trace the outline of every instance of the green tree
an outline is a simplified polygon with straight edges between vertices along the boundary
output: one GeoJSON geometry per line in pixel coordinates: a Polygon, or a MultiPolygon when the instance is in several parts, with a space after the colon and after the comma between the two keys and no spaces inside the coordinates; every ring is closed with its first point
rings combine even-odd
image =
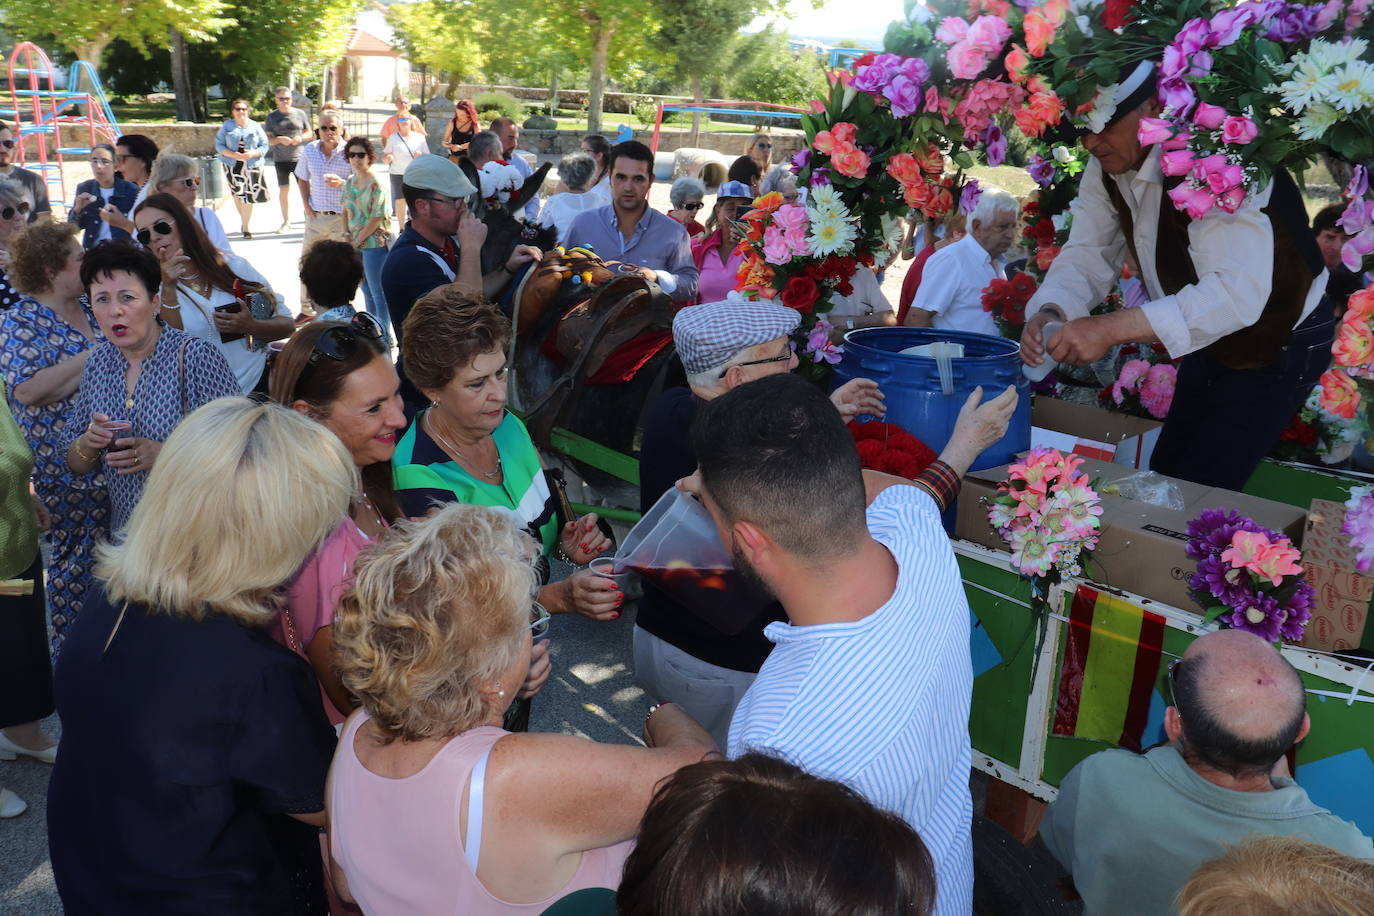
{"type": "Polygon", "coordinates": [[[825,97],[827,89],[824,69],[818,56],[810,51],[793,51],[788,44],[786,36],[769,29],[749,37],[745,64],[736,72],[731,84],[731,92],[740,98],[777,104],[803,105],[811,100],[825,97]]]}
{"type": "Polygon", "coordinates": [[[225,16],[228,4],[223,0],[5,0],[0,6],[0,19],[11,33],[21,36],[53,36],[80,59],[99,65],[102,53],[113,40],[122,39],[141,52],[153,47],[167,47],[171,42],[171,30],[178,30],[190,40],[207,40],[231,24],[233,20],[225,16]]]}

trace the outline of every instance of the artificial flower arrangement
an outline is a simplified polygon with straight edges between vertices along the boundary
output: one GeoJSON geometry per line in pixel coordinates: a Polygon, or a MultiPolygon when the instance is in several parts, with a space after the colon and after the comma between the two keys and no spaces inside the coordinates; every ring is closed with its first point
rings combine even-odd
{"type": "Polygon", "coordinates": [[[1341,532],[1350,538],[1350,546],[1357,551],[1356,568],[1361,572],[1369,572],[1374,566],[1374,486],[1352,487],[1349,498],[1345,503],[1346,513],[1341,532]]]}
{"type": "Polygon", "coordinates": [[[1102,406],[1110,410],[1149,419],[1165,419],[1172,403],[1176,386],[1177,370],[1170,362],[1153,363],[1149,359],[1135,358],[1123,363],[1113,384],[1103,389],[1099,396],[1102,406]]]}
{"type": "Polygon", "coordinates": [[[1026,304],[1039,287],[1031,273],[1018,270],[1011,278],[994,278],[983,291],[981,298],[983,309],[991,314],[1001,335],[1010,340],[1019,341],[1024,327],[1026,304]]]}
{"type": "Polygon", "coordinates": [[[1268,456],[1277,460],[1313,464],[1335,465],[1349,459],[1361,437],[1359,426],[1354,420],[1340,417],[1322,407],[1324,391],[1319,383],[1282,433],[1268,456]]]}
{"type": "Polygon", "coordinates": [[[1320,408],[1345,420],[1358,421],[1366,431],[1370,425],[1367,416],[1368,397],[1374,396],[1374,286],[1353,294],[1337,327],[1332,350],[1332,366],[1320,379],[1320,408]]]}
{"type": "Polygon", "coordinates": [[[1073,454],[1065,455],[1052,448],[1033,448],[1025,457],[1008,468],[1008,479],[998,485],[997,495],[989,498],[989,523],[1010,547],[1012,568],[1018,573],[1031,577],[1041,599],[1047,594],[1049,584],[1060,581],[1065,576],[1082,576],[1092,552],[1097,546],[1102,510],[1099,497],[1085,472],[1078,470],[1084,460],[1073,454]]]}
{"type": "Polygon", "coordinates": [[[864,422],[850,421],[848,428],[855,440],[857,450],[863,467],[909,479],[913,479],[938,457],[936,453],[928,446],[900,426],[882,421],[870,421],[864,422]]]}
{"type": "Polygon", "coordinates": [[[1370,187],[1367,170],[1363,165],[1355,165],[1351,179],[1342,194],[1348,205],[1337,223],[1349,237],[1342,247],[1342,262],[1347,269],[1354,272],[1365,270],[1366,264],[1374,254],[1374,200],[1367,198],[1370,187]]]}
{"type": "Polygon", "coordinates": [[[1311,615],[1315,591],[1304,579],[1300,553],[1288,539],[1231,510],[1207,509],[1188,525],[1187,555],[1197,561],[1197,571],[1190,577],[1189,586],[1193,599],[1205,610],[1204,623],[1215,621],[1232,628],[1248,631],[1272,642],[1300,640],[1311,615]]]}

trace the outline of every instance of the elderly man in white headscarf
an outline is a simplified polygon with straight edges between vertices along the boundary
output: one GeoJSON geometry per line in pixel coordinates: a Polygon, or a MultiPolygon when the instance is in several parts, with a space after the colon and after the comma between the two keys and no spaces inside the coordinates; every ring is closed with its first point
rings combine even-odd
{"type": "MultiPolygon", "coordinates": [[[[689,387],[666,390],[651,408],[646,420],[640,456],[641,509],[646,512],[677,480],[696,471],[697,462],[688,437],[692,419],[699,405],[745,382],[793,369],[798,363],[790,337],[800,324],[799,312],[768,301],[746,301],[734,292],[725,300],[681,309],[673,320],[674,341],[687,373],[689,387]]],[[[741,620],[738,633],[725,634],[647,583],[634,634],[636,678],[654,702],[672,701],[682,706],[723,745],[732,713],[773,645],[761,633],[770,621],[784,619],[781,607],[774,602],[761,606],[753,619],[741,620]]],[[[846,420],[864,413],[880,418],[886,413],[878,386],[868,379],[852,379],[830,397],[846,420]]]]}

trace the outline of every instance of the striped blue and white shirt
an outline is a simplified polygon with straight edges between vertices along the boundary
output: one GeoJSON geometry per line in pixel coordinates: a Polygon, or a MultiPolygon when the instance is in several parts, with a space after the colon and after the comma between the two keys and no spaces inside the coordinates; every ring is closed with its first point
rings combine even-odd
{"type": "Polygon", "coordinates": [[[923,489],[897,485],[881,492],[867,510],[869,532],[891,552],[899,567],[896,590],[886,603],[860,621],[802,626],[773,622],[763,632],[776,645],[732,717],[727,751],[732,759],[754,749],[780,756],[816,775],[844,782],[879,807],[901,815],[920,835],[937,866],[937,916],[967,916],[972,910],[972,866],[969,714],[972,680],[969,646],[969,611],[959,572],[934,499],[923,489]]]}

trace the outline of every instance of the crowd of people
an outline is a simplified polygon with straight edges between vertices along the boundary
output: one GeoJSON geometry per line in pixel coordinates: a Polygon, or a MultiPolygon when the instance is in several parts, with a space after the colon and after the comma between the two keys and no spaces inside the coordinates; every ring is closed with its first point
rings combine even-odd
{"type": "MultiPolygon", "coordinates": [[[[861,377],[827,395],[795,374],[797,311],[733,294],[740,218],[760,193],[805,196],[761,133],[724,175],[674,181],[669,214],[649,206],[655,157],[645,145],[590,136],[561,162],[558,194],[523,196],[514,214],[654,285],[673,303],[672,339],[686,380],[646,404],[639,471],[642,511],[676,488],[703,508],[732,554],[744,611],[725,629],[646,582],[633,629],[633,673],[650,701],[640,746],[529,732],[530,711],[551,675],[549,618],[572,613],[610,625],[627,611],[626,590],[590,564],[616,552],[612,529],[595,514],[578,515],[508,399],[512,320],[499,303],[545,254],[522,239],[492,256],[481,177],[493,161],[534,181],[510,118],[482,127],[470,102],[459,100],[433,151],[403,97],[375,145],[325,109],[314,130],[283,87],[263,125],[239,99],[215,141],[243,227],[265,195],[264,159],[274,161],[281,189],[294,177],[304,205],[303,316],[295,316],[197,199],[197,165],[133,135],[91,151],[92,173],[61,223],[8,160],[0,126],[0,532],[0,578],[29,584],[0,595],[0,760],[22,755],[52,764],[47,823],[54,879],[69,912],[804,914],[970,914],[974,908],[970,616],[962,578],[942,520],[976,457],[1006,433],[1017,390],[971,393],[940,456],[913,481],[862,469],[848,420],[885,415],[884,392],[861,377]],[[56,709],[62,724],[60,745],[38,723],[56,709]],[[390,194],[372,168],[380,157],[390,170],[390,194]]],[[[1115,749],[1090,756],[1067,776],[1041,832],[1092,913],[1278,913],[1324,893],[1329,912],[1374,913],[1371,839],[1310,800],[1287,772],[1285,754],[1310,728],[1297,671],[1260,638],[1232,630],[1199,637],[1169,671],[1168,743],[1141,755],[1115,749]],[[1271,877],[1273,859],[1313,862],[1287,882],[1271,877]]],[[[1018,203],[1010,194],[987,188],[967,220],[921,227],[923,267],[902,323],[957,328],[1016,236],[1018,203]]],[[[832,315],[848,328],[898,324],[874,271],[861,267],[832,315]]],[[[0,818],[22,814],[25,802],[0,788],[0,818]]],[[[1062,294],[1044,304],[1063,319],[1075,309],[1062,294]]]]}

